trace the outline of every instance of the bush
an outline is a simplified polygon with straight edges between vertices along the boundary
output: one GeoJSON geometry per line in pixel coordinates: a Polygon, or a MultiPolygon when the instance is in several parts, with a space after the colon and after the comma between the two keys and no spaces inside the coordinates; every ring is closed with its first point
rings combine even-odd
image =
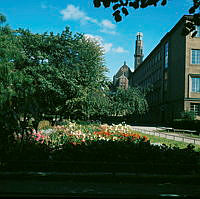
{"type": "MultiPolygon", "coordinates": [[[[76,161],[80,162],[76,166],[78,171],[82,169],[82,165],[86,163],[87,167],[95,171],[103,169],[98,165],[94,168],[92,163],[98,162],[101,164],[108,163],[112,164],[115,163],[124,171],[125,168],[128,171],[137,171],[138,168],[132,167],[129,169],[122,167],[121,163],[131,164],[135,165],[142,164],[144,168],[147,165],[151,167],[150,170],[155,173],[155,168],[160,165],[159,173],[163,167],[159,164],[166,164],[162,171],[165,172],[170,172],[172,171],[170,167],[173,167],[175,173],[180,172],[180,166],[184,166],[181,172],[196,172],[195,170],[198,165],[199,157],[199,153],[194,151],[194,146],[190,144],[187,148],[182,149],[165,145],[152,145],[146,136],[142,137],[136,132],[132,131],[124,124],[108,126],[110,125],[81,125],[76,123],[68,122],[68,124],[63,126],[60,125],[54,126],[50,129],[30,132],[22,138],[22,134],[15,135],[15,141],[11,148],[3,152],[0,150],[0,161],[24,161],[23,166],[17,168],[11,164],[7,168],[8,170],[13,169],[19,170],[24,168],[24,165],[30,172],[30,168],[36,169],[35,166],[31,165],[31,161],[37,161],[36,165],[40,169],[47,171],[49,170],[49,163],[53,162],[57,164],[52,170],[58,169],[58,171],[69,169],[69,172],[73,170],[74,166],[69,167],[68,163],[76,161]],[[191,165],[191,169],[187,170],[184,165],[191,165]],[[65,168],[61,166],[64,161],[67,161],[65,168]]],[[[41,124],[45,124],[44,120],[41,124]]],[[[142,168],[140,172],[144,172],[142,168]]],[[[0,164],[0,169],[2,168],[0,164]]]]}
{"type": "Polygon", "coordinates": [[[40,121],[38,127],[38,129],[47,129],[51,128],[51,124],[50,123],[48,120],[42,120],[44,121],[40,121]]]}
{"type": "Polygon", "coordinates": [[[198,132],[194,133],[196,132],[192,133],[195,134],[199,135],[200,129],[200,121],[198,120],[188,120],[180,119],[176,119],[171,123],[171,127],[175,128],[176,129],[181,129],[190,130],[194,130],[198,132]]]}
{"type": "Polygon", "coordinates": [[[186,120],[195,120],[195,116],[196,117],[194,112],[192,111],[183,111],[185,112],[181,112],[181,119],[186,120]]]}

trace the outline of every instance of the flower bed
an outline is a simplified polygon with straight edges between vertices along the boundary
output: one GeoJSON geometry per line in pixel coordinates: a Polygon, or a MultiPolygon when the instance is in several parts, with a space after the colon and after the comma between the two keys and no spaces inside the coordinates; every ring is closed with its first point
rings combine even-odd
{"type": "Polygon", "coordinates": [[[8,152],[4,156],[10,160],[15,160],[57,161],[64,161],[71,162],[69,161],[82,162],[101,162],[114,163],[112,162],[151,165],[165,164],[176,165],[188,164],[197,165],[199,158],[199,153],[193,151],[191,147],[181,149],[164,145],[152,145],[147,137],[139,134],[129,129],[128,126],[122,124],[118,125],[81,125],[69,122],[65,125],[61,125],[55,126],[49,129],[41,129],[37,132],[34,130],[30,131],[26,136],[19,135],[15,135],[16,144],[13,146],[12,151],[8,152]],[[19,149],[21,145],[23,142],[23,147],[19,149]]]}
{"type": "MultiPolygon", "coordinates": [[[[117,142],[127,142],[125,141],[137,143],[140,142],[147,142],[148,138],[145,136],[141,136],[137,133],[135,133],[131,132],[129,128],[125,125],[115,125],[109,126],[105,125],[95,126],[92,125],[84,126],[69,122],[68,125],[59,126],[61,125],[56,126],[51,129],[40,130],[37,132],[33,129],[32,128],[32,132],[29,132],[26,138],[30,141],[40,144],[44,144],[48,146],[49,148],[53,149],[57,148],[62,149],[62,146],[67,144],[78,145],[83,144],[81,145],[86,145],[92,142],[97,142],[102,140],[112,142],[110,141],[117,142]]],[[[16,140],[20,140],[23,136],[19,134],[14,136],[16,140]]]]}

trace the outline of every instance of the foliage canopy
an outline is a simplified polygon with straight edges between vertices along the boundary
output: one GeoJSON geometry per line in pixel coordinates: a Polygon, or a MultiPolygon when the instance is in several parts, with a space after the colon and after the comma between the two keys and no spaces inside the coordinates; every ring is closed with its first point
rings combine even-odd
{"type": "Polygon", "coordinates": [[[126,91],[122,90],[118,91],[114,94],[109,90],[109,83],[106,76],[107,69],[105,65],[103,56],[104,52],[102,48],[96,41],[89,39],[82,34],[77,33],[73,35],[68,27],[60,34],[49,33],[35,34],[23,29],[13,30],[7,26],[0,26],[0,110],[0,129],[3,134],[7,135],[15,132],[24,134],[28,132],[28,127],[33,127],[37,130],[38,123],[42,120],[46,119],[54,123],[57,118],[64,118],[81,119],[86,120],[94,116],[99,117],[112,115],[143,114],[146,106],[146,102],[142,93],[136,90],[130,90],[126,91]],[[124,101],[128,102],[125,105],[124,101]]]}

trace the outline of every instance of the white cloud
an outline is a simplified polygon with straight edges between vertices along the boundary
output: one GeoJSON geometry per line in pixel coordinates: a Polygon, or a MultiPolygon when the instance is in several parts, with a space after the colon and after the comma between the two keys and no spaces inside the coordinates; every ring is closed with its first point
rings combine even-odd
{"type": "Polygon", "coordinates": [[[98,42],[100,45],[101,46],[103,47],[105,53],[107,53],[112,50],[112,48],[113,44],[111,43],[105,43],[102,37],[97,35],[87,34],[84,35],[85,37],[98,42]]]}
{"type": "MultiPolygon", "coordinates": [[[[87,22],[90,22],[95,24],[100,27],[100,30],[98,31],[105,33],[115,35],[116,33],[115,28],[116,30],[116,25],[114,24],[109,20],[105,19],[100,22],[97,19],[89,17],[84,11],[80,10],[80,8],[73,5],[74,4],[68,4],[66,8],[60,11],[60,12],[62,16],[63,20],[77,20],[81,22],[83,24],[87,22]]],[[[45,7],[44,4],[43,7],[45,7]]]]}
{"type": "Polygon", "coordinates": [[[116,25],[114,24],[109,20],[105,19],[106,20],[102,20],[101,25],[104,27],[102,28],[115,29],[116,27],[116,25]]]}
{"type": "Polygon", "coordinates": [[[114,24],[109,20],[105,19],[106,20],[102,20],[102,22],[100,24],[101,27],[100,32],[101,32],[114,35],[116,34],[115,28],[116,30],[116,25],[114,24]]]}
{"type": "Polygon", "coordinates": [[[86,21],[89,21],[93,23],[98,24],[98,21],[97,20],[87,16],[85,18],[86,21]]]}
{"type": "Polygon", "coordinates": [[[71,4],[69,5],[64,9],[59,12],[63,15],[63,20],[79,20],[82,22],[80,23],[91,22],[97,24],[98,24],[98,21],[97,20],[92,18],[88,16],[87,15],[85,12],[81,11],[79,7],[75,7],[75,6],[71,4]]]}
{"type": "Polygon", "coordinates": [[[105,28],[103,29],[101,29],[100,32],[107,33],[107,34],[116,35],[117,33],[117,32],[113,30],[109,30],[105,28]]]}
{"type": "Polygon", "coordinates": [[[42,9],[49,9],[58,10],[58,8],[54,6],[49,4],[45,1],[43,3],[42,1],[40,5],[42,9]]]}
{"type": "Polygon", "coordinates": [[[63,20],[76,20],[85,19],[87,17],[86,14],[82,11],[81,11],[79,7],[75,7],[75,6],[71,4],[69,5],[64,9],[59,12],[63,15],[63,20]]]}
{"type": "Polygon", "coordinates": [[[85,37],[98,42],[102,47],[103,45],[103,38],[102,37],[97,35],[86,34],[84,35],[85,37]]]}
{"type": "Polygon", "coordinates": [[[118,48],[113,48],[112,51],[118,53],[125,53],[129,52],[122,47],[116,47],[118,48]]]}
{"type": "Polygon", "coordinates": [[[109,52],[109,50],[110,52],[113,44],[111,43],[105,43],[104,42],[103,47],[105,51],[105,53],[109,52]]]}
{"type": "Polygon", "coordinates": [[[114,48],[113,49],[113,44],[111,43],[105,43],[102,37],[98,35],[87,34],[83,35],[87,38],[88,38],[97,42],[104,48],[104,52],[107,53],[111,51],[117,53],[127,53],[128,51],[124,49],[125,48],[118,46],[120,47],[114,48]]]}

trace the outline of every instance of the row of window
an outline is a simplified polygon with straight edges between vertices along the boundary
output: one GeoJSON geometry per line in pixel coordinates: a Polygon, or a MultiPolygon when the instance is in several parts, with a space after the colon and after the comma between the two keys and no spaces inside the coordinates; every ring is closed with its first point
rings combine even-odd
{"type": "MultiPolygon", "coordinates": [[[[200,50],[198,49],[192,49],[191,52],[191,64],[200,64],[200,50]]],[[[200,77],[193,77],[191,78],[192,80],[192,92],[200,92],[200,77]]],[[[200,116],[200,104],[198,103],[190,103],[190,111],[194,112],[195,114],[196,115],[200,116]]],[[[197,33],[196,37],[200,37],[200,26],[198,26],[196,27],[197,33]]]]}
{"type": "Polygon", "coordinates": [[[164,68],[168,68],[168,42],[167,42],[164,47],[164,68]]]}
{"type": "Polygon", "coordinates": [[[200,77],[193,77],[191,78],[192,80],[192,92],[200,92],[200,77]]]}
{"type": "Polygon", "coordinates": [[[192,49],[191,52],[191,64],[200,64],[200,49],[192,49]]]}
{"type": "Polygon", "coordinates": [[[200,116],[200,104],[198,103],[190,103],[190,111],[194,112],[195,114],[196,115],[200,116]]]}
{"type": "Polygon", "coordinates": [[[196,29],[197,33],[195,37],[200,37],[200,26],[196,26],[196,29]]]}
{"type": "Polygon", "coordinates": [[[147,62],[149,63],[146,63],[146,65],[143,70],[144,70],[144,73],[147,73],[154,68],[154,67],[161,59],[161,52],[160,51],[147,62]]]}
{"type": "Polygon", "coordinates": [[[143,87],[147,87],[148,85],[153,84],[159,80],[160,80],[161,76],[161,70],[158,70],[152,74],[146,78],[146,79],[139,82],[139,86],[143,87]]]}
{"type": "MultiPolygon", "coordinates": [[[[198,49],[192,49],[191,52],[191,64],[200,64],[200,50],[198,49]]],[[[192,79],[192,92],[200,92],[200,78],[198,77],[194,77],[190,78],[192,79]]],[[[190,111],[194,112],[195,114],[196,115],[200,116],[200,104],[198,103],[190,103],[190,111]]],[[[196,27],[197,33],[196,37],[200,37],[200,26],[198,26],[196,27]]]]}
{"type": "MultiPolygon", "coordinates": [[[[192,49],[191,52],[191,64],[200,64],[200,49],[192,49]]],[[[164,68],[168,68],[168,43],[165,44],[164,59],[164,68]]]]}

